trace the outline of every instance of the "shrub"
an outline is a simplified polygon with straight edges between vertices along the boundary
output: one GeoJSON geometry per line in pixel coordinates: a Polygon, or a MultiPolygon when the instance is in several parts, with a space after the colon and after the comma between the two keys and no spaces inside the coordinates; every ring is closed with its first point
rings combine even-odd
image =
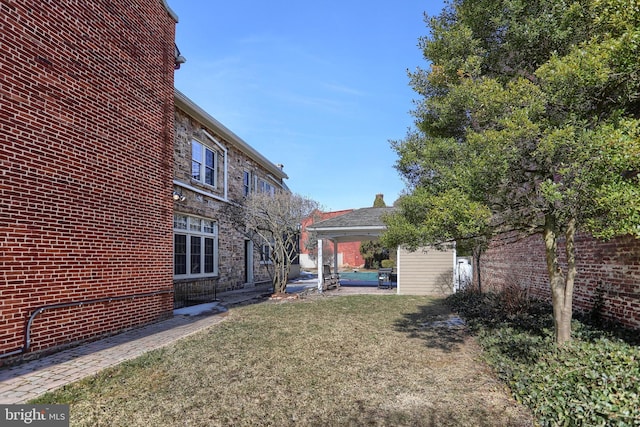
{"type": "Polygon", "coordinates": [[[574,340],[561,350],[557,348],[554,341],[551,308],[548,304],[528,298],[517,290],[510,287],[500,294],[483,294],[472,291],[458,292],[447,299],[450,306],[464,317],[484,350],[484,357],[494,368],[496,373],[511,389],[516,400],[528,406],[542,426],[640,426],[640,355],[640,349],[635,341],[629,342],[617,337],[626,335],[596,327],[574,319],[574,340]]]}
{"type": "Polygon", "coordinates": [[[395,263],[393,260],[387,259],[383,259],[385,260],[381,260],[380,264],[382,268],[391,268],[395,267],[395,263]]]}

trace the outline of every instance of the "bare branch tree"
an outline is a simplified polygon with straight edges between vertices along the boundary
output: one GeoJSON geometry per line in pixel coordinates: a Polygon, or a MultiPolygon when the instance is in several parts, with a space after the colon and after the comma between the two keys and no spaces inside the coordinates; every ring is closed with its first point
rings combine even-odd
{"type": "Polygon", "coordinates": [[[252,193],[241,202],[233,205],[229,205],[227,209],[236,229],[241,232],[258,246],[268,246],[269,262],[272,269],[269,271],[274,287],[274,293],[286,292],[286,285],[291,268],[299,253],[300,223],[306,218],[318,207],[318,203],[300,195],[283,192],[269,193],[258,192],[252,193]]]}

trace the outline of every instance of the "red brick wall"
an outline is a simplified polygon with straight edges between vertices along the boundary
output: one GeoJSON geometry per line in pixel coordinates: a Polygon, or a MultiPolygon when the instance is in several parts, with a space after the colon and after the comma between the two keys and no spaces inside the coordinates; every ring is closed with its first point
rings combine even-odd
{"type": "MultiPolygon", "coordinates": [[[[0,355],[22,348],[26,320],[34,310],[43,305],[172,289],[172,222],[174,21],[160,0],[122,0],[72,1],[0,0],[0,248],[0,355]]],[[[171,315],[172,297],[165,295],[48,311],[38,316],[33,323],[33,350],[42,349],[156,320],[171,315]]]]}
{"type": "MultiPolygon", "coordinates": [[[[577,274],[573,303],[576,310],[589,312],[598,304],[602,304],[601,315],[605,318],[619,322],[628,327],[640,329],[640,241],[630,236],[618,238],[607,242],[599,242],[584,234],[579,234],[576,239],[576,252],[577,274]]],[[[512,236],[504,236],[493,241],[489,249],[481,258],[482,283],[484,288],[498,288],[507,284],[517,284],[528,288],[531,295],[551,300],[545,261],[544,243],[541,236],[533,236],[523,240],[517,240],[512,236]]],[[[562,260],[564,266],[565,259],[563,255],[562,260]]],[[[564,251],[563,245],[559,250],[564,251]]]]}
{"type": "MultiPolygon", "coordinates": [[[[364,265],[364,260],[360,253],[360,242],[346,242],[342,243],[339,243],[337,248],[338,252],[343,254],[341,267],[345,266],[362,268],[364,265]]],[[[309,251],[305,249],[304,241],[305,243],[308,238],[308,234],[306,231],[306,227],[313,224],[313,218],[308,218],[302,222],[302,230],[300,240],[300,252],[307,255],[309,251]]],[[[315,215],[318,222],[354,211],[351,209],[347,210],[330,212],[316,212],[315,215]]],[[[334,247],[330,245],[332,249],[334,247]]]]}
{"type": "Polygon", "coordinates": [[[365,262],[360,252],[360,242],[347,242],[343,243],[338,243],[338,252],[343,254],[343,267],[347,267],[360,268],[364,267],[365,262]]]}

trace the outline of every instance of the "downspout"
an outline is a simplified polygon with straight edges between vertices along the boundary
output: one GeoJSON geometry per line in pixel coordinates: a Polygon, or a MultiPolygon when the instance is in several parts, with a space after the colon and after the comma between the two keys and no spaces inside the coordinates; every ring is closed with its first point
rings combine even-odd
{"type": "Polygon", "coordinates": [[[25,353],[29,350],[31,342],[31,327],[36,317],[41,313],[48,310],[93,304],[104,302],[108,302],[154,296],[165,294],[174,293],[173,289],[137,294],[114,297],[107,297],[98,299],[75,301],[64,303],[53,304],[42,306],[33,311],[28,320],[25,326],[24,340],[24,344],[22,348],[6,353],[0,355],[0,358],[4,358],[20,354],[25,353]]]}

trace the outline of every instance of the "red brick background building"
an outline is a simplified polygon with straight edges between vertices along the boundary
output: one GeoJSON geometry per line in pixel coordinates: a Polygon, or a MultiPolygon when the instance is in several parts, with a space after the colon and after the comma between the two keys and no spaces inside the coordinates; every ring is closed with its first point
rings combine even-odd
{"type": "Polygon", "coordinates": [[[58,346],[165,318],[172,313],[172,264],[173,92],[175,16],[162,0],[126,0],[70,1],[0,0],[0,202],[0,356],[6,357],[31,352],[58,346]],[[28,339],[24,331],[32,314],[28,339]]]}
{"type": "MultiPolygon", "coordinates": [[[[365,263],[364,259],[360,253],[360,242],[347,242],[338,244],[339,264],[339,268],[362,268],[365,263]]],[[[306,227],[310,225],[315,221],[320,221],[324,220],[348,213],[353,211],[353,209],[345,210],[330,212],[316,212],[313,216],[302,223],[300,253],[307,256],[301,257],[301,263],[305,260],[310,260],[310,255],[313,256],[308,249],[304,247],[309,238],[309,233],[306,232],[306,227]]],[[[333,244],[326,244],[325,248],[333,248],[333,244]]],[[[303,264],[303,267],[309,268],[312,266],[303,264]]]]}

